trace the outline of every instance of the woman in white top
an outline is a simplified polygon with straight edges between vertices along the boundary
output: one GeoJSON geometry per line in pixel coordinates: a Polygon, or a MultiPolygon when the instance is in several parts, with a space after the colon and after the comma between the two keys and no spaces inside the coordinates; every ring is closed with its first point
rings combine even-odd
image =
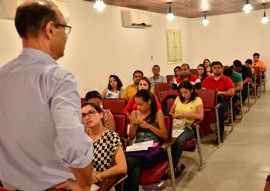
{"type": "Polygon", "coordinates": [[[108,87],[103,90],[102,95],[102,99],[107,98],[121,98],[121,94],[123,93],[124,89],[122,87],[123,85],[121,81],[118,76],[114,75],[110,75],[109,80],[108,87]]]}

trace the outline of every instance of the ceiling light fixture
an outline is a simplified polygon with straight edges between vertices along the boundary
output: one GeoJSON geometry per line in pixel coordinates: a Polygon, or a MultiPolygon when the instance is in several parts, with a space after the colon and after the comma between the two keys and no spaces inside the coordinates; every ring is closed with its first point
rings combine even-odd
{"type": "Polygon", "coordinates": [[[265,24],[269,21],[269,19],[266,15],[265,9],[266,3],[262,4],[264,5],[264,12],[263,16],[261,20],[262,23],[265,24]]]}
{"type": "Polygon", "coordinates": [[[206,26],[210,23],[209,22],[207,18],[206,17],[206,12],[202,12],[204,13],[204,18],[202,22],[203,25],[206,26]]]}
{"type": "Polygon", "coordinates": [[[249,0],[247,0],[245,6],[244,4],[243,11],[246,13],[250,13],[251,10],[253,10],[253,8],[249,2],[249,0]]]}
{"type": "Polygon", "coordinates": [[[100,12],[102,12],[106,6],[103,1],[104,0],[96,0],[95,5],[94,3],[94,8],[98,10],[100,12]]]}
{"type": "Polygon", "coordinates": [[[173,4],[173,2],[167,2],[167,3],[169,6],[169,11],[166,17],[169,21],[172,21],[175,17],[172,12],[171,8],[171,4],[173,4]]]}

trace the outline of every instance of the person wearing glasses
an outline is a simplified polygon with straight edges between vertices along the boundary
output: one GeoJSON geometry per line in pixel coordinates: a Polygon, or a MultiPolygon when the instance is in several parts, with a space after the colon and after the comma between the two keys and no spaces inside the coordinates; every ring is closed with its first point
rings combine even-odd
{"type": "Polygon", "coordinates": [[[92,183],[92,172],[93,144],[90,138],[85,134],[83,125],[81,122],[80,97],[77,91],[77,83],[74,76],[69,72],[58,65],[56,61],[64,55],[64,50],[71,27],[67,25],[63,15],[55,4],[47,0],[36,0],[25,2],[17,8],[15,19],[15,25],[18,33],[22,40],[22,44],[23,48],[19,56],[0,68],[0,89],[1,93],[0,112],[0,138],[1,142],[0,153],[0,162],[1,182],[7,189],[14,190],[26,190],[30,191],[41,190],[58,190],[89,191],[92,183]],[[15,98],[19,95],[20,99],[15,98]]]}
{"type": "Polygon", "coordinates": [[[121,144],[120,138],[117,133],[110,130],[106,127],[104,119],[104,113],[102,108],[96,103],[85,102],[82,106],[81,110],[82,116],[82,122],[85,127],[85,131],[88,135],[94,142],[94,152],[93,167],[94,169],[92,174],[93,182],[97,183],[107,179],[112,176],[126,173],[127,167],[125,155],[123,150],[121,144]]]}

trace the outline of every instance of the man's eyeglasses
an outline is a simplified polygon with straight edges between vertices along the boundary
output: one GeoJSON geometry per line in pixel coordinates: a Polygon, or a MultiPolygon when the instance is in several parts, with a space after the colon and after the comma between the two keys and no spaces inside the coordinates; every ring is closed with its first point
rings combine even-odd
{"type": "Polygon", "coordinates": [[[86,119],[86,116],[90,117],[95,115],[97,112],[96,110],[91,110],[87,113],[82,113],[82,119],[86,119]]]}
{"type": "Polygon", "coordinates": [[[65,31],[67,35],[70,34],[72,27],[67,25],[61,24],[54,24],[57,29],[57,27],[61,27],[65,28],[65,31]]]}

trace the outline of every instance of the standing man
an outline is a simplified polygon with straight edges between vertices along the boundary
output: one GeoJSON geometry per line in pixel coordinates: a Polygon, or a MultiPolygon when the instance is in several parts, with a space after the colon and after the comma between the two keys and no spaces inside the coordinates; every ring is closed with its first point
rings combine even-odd
{"type": "MultiPolygon", "coordinates": [[[[222,63],[218,61],[215,61],[211,63],[211,68],[213,72],[213,76],[210,76],[204,79],[202,86],[202,89],[217,89],[218,91],[218,97],[222,98],[226,96],[234,96],[235,92],[234,87],[234,85],[232,81],[229,77],[223,75],[222,72],[223,72],[223,68],[222,63]]],[[[227,110],[229,106],[227,101],[226,100],[226,99],[220,99],[219,104],[220,102],[220,106],[218,110],[219,115],[219,119],[220,135],[221,142],[223,142],[224,128],[224,114],[226,110],[227,110]]]]}
{"type": "Polygon", "coordinates": [[[129,86],[126,87],[122,95],[121,94],[121,98],[128,100],[137,93],[137,88],[140,80],[143,76],[143,72],[139,70],[135,70],[137,71],[134,71],[133,76],[133,81],[134,83],[129,85],[129,86]]]}
{"type": "Polygon", "coordinates": [[[180,70],[180,77],[176,78],[174,84],[173,83],[172,88],[173,90],[177,90],[180,83],[184,81],[188,81],[192,83],[191,84],[196,88],[194,89],[201,89],[202,84],[201,83],[200,79],[196,76],[191,74],[190,72],[190,68],[188,64],[185,63],[181,65],[180,70]]]}
{"type": "Polygon", "coordinates": [[[258,59],[260,58],[260,54],[258,53],[254,53],[253,56],[253,61],[252,65],[253,69],[255,67],[259,67],[260,69],[260,73],[263,74],[266,70],[265,64],[262,60],[258,59]]]}
{"type": "Polygon", "coordinates": [[[84,128],[81,122],[80,102],[80,98],[77,91],[77,84],[73,75],[58,65],[56,61],[64,55],[65,46],[71,27],[67,25],[62,14],[54,3],[50,1],[44,0],[26,2],[16,9],[15,24],[17,31],[22,39],[23,50],[19,56],[5,65],[0,70],[0,90],[1,94],[0,109],[0,159],[1,163],[0,168],[2,182],[5,187],[11,190],[23,190],[27,191],[48,190],[52,191],[55,190],[89,191],[91,185],[92,171],[93,145],[91,141],[84,132],[84,128]]]}
{"type": "Polygon", "coordinates": [[[151,82],[151,86],[154,90],[155,87],[154,87],[156,83],[167,83],[167,81],[165,77],[160,75],[160,67],[158,65],[154,65],[152,68],[152,70],[153,76],[149,78],[150,84],[151,82]]]}

